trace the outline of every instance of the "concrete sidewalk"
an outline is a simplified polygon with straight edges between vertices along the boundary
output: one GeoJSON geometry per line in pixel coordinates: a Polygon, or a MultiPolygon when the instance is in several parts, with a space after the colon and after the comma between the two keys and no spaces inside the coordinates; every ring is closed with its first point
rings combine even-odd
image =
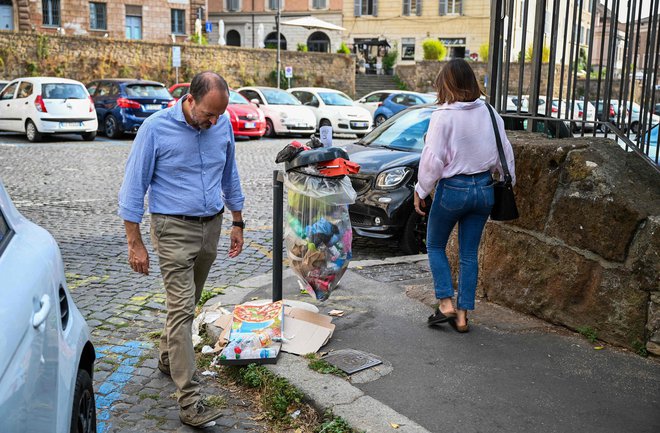
{"type": "MultiPolygon", "coordinates": [[[[320,410],[331,409],[357,429],[376,433],[395,432],[660,432],[660,363],[607,345],[600,351],[581,336],[567,330],[486,302],[478,302],[476,310],[470,315],[470,333],[458,334],[448,324],[428,328],[425,320],[432,311],[429,305],[433,300],[432,287],[424,255],[390,260],[354,263],[326,302],[318,303],[307,295],[301,295],[294,277],[287,271],[284,275],[284,297],[317,304],[322,314],[334,309],[344,310],[346,315],[334,319],[336,329],[331,340],[322,350],[353,349],[373,354],[382,360],[383,364],[353,375],[347,380],[309,370],[306,359],[284,353],[271,369],[297,386],[320,410]]],[[[245,281],[222,297],[223,303],[241,302],[254,297],[267,298],[271,297],[271,275],[263,275],[245,281]]]]}

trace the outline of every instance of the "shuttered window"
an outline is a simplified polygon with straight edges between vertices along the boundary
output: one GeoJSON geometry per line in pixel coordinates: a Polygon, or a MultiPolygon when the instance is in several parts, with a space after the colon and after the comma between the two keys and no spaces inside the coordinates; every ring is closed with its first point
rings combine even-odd
{"type": "Polygon", "coordinates": [[[439,0],[439,15],[462,15],[462,8],[463,0],[439,0]]]}

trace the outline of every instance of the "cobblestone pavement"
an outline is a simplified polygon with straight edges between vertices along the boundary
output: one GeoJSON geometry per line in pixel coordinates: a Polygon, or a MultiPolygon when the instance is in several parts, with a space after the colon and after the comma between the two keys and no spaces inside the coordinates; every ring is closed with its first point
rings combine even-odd
{"type": "MultiPolygon", "coordinates": [[[[77,305],[90,326],[98,357],[94,380],[97,393],[98,432],[177,432],[192,431],[179,422],[176,401],[172,398],[175,388],[171,381],[156,369],[157,349],[148,333],[161,330],[164,321],[165,297],[155,256],[147,241],[151,259],[150,276],[138,276],[128,267],[123,223],[116,214],[117,197],[131,140],[114,141],[101,137],[90,143],[81,141],[76,137],[62,137],[41,143],[29,143],[24,136],[0,133],[0,177],[18,209],[27,217],[51,232],[61,247],[69,287],[77,305]]],[[[290,140],[237,141],[237,157],[246,198],[244,216],[247,222],[245,251],[236,259],[227,258],[227,232],[223,232],[218,257],[209,276],[206,289],[217,292],[252,276],[271,271],[272,233],[272,175],[275,155],[290,140]]],[[[204,378],[205,392],[227,397],[227,408],[216,426],[205,431],[264,432],[268,429],[249,402],[237,399],[210,379],[204,378]]],[[[374,241],[357,238],[354,243],[354,259],[382,258],[401,254],[394,241],[374,241]]],[[[142,227],[143,237],[148,240],[148,217],[142,227]]]]}

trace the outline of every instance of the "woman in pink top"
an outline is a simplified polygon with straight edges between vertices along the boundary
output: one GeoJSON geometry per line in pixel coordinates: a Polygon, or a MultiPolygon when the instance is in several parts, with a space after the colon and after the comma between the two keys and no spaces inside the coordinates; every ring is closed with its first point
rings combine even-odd
{"type": "MultiPolygon", "coordinates": [[[[448,322],[459,332],[468,332],[467,310],[473,310],[478,274],[478,262],[477,255],[482,233],[494,202],[492,173],[497,170],[502,175],[492,121],[485,102],[479,99],[481,92],[474,73],[468,63],[462,59],[454,59],[447,63],[438,74],[435,84],[438,94],[438,109],[432,114],[424,148],[421,155],[418,177],[414,195],[415,211],[424,216],[427,209],[424,200],[435,189],[434,199],[429,213],[427,229],[427,250],[434,281],[435,296],[440,301],[434,313],[428,320],[429,326],[448,322]],[[445,250],[450,234],[458,223],[459,261],[458,293],[455,310],[452,300],[454,293],[451,271],[445,250]]],[[[512,147],[504,132],[504,125],[500,116],[495,114],[509,170],[515,184],[515,169],[512,147]]]]}

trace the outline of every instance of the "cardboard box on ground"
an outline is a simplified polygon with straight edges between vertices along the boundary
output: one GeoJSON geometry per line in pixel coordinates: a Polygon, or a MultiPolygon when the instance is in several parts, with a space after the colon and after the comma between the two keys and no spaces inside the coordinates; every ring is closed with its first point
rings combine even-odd
{"type": "MultiPolygon", "coordinates": [[[[318,352],[320,348],[328,342],[334,332],[335,326],[332,322],[332,317],[323,315],[306,308],[300,308],[307,306],[315,307],[305,303],[288,303],[285,299],[284,303],[281,334],[282,342],[273,342],[267,346],[268,351],[258,353],[250,352],[248,356],[242,356],[236,360],[231,351],[235,350],[231,342],[240,335],[241,319],[235,315],[236,311],[250,310],[251,306],[257,308],[274,305],[274,303],[259,301],[251,302],[237,306],[234,313],[223,314],[212,323],[222,330],[215,347],[214,352],[220,352],[218,363],[226,365],[242,365],[250,363],[275,363],[280,351],[301,355],[318,352]]],[[[250,329],[258,334],[263,331],[254,324],[250,329]]]]}

